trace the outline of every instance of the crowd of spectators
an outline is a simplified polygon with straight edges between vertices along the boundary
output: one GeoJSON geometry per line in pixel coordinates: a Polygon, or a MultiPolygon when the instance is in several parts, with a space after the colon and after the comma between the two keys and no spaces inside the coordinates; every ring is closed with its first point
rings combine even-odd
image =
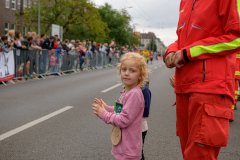
{"type": "Polygon", "coordinates": [[[109,43],[100,44],[102,43],[93,42],[88,39],[82,41],[78,40],[73,40],[69,41],[68,39],[61,41],[58,35],[53,36],[49,36],[48,39],[46,34],[41,34],[40,36],[34,32],[28,32],[26,37],[23,37],[19,31],[9,30],[7,35],[1,36],[0,41],[0,50],[7,53],[13,49],[15,54],[16,67],[15,65],[17,76],[15,77],[21,77],[25,74],[25,78],[32,79],[32,75],[37,74],[34,72],[30,73],[30,63],[32,63],[31,65],[35,66],[36,62],[34,58],[35,54],[27,54],[27,51],[32,50],[44,51],[44,50],[48,52],[48,54],[39,54],[38,62],[39,66],[39,71],[42,73],[52,73],[56,71],[60,71],[63,63],[65,63],[63,58],[64,52],[68,55],[74,55],[75,59],[70,59],[68,66],[70,69],[74,67],[83,70],[83,65],[85,62],[85,57],[88,56],[89,63],[87,67],[91,70],[94,69],[92,65],[93,57],[94,54],[99,53],[101,58],[99,63],[101,64],[99,68],[103,68],[105,66],[103,64],[105,60],[104,56],[107,56],[108,60],[108,66],[112,66],[110,65],[114,58],[118,62],[120,62],[120,56],[128,52],[135,52],[141,54],[148,61],[153,59],[153,55],[158,53],[153,53],[153,51],[148,51],[146,47],[143,51],[138,49],[134,47],[130,47],[126,44],[123,46],[117,44],[114,39],[109,43]],[[25,66],[25,71],[23,75],[23,67],[20,66],[23,62],[25,66]],[[77,63],[75,63],[76,66],[71,62],[77,59],[77,63]],[[25,62],[21,56],[24,57],[25,62]],[[51,51],[54,49],[54,52],[51,51]]]}

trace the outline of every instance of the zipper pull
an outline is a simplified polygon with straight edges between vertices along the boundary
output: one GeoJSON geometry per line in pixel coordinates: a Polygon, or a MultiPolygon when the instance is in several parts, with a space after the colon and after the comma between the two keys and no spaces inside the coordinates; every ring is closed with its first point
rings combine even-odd
{"type": "Polygon", "coordinates": [[[203,83],[205,80],[206,74],[204,70],[203,75],[203,83]]]}
{"type": "Polygon", "coordinates": [[[192,10],[194,10],[194,7],[196,0],[194,0],[192,7],[192,10]]]}

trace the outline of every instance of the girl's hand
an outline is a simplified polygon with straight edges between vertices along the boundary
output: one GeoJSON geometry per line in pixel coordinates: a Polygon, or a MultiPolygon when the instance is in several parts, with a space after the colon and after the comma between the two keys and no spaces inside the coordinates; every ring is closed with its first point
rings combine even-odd
{"type": "Polygon", "coordinates": [[[94,106],[91,108],[95,111],[92,113],[96,114],[99,118],[100,116],[105,109],[103,105],[95,104],[91,105],[94,106]]]}
{"type": "Polygon", "coordinates": [[[103,105],[105,109],[107,109],[107,105],[102,99],[100,100],[96,98],[95,97],[94,102],[99,105],[103,105]]]}
{"type": "Polygon", "coordinates": [[[172,75],[170,78],[170,84],[174,89],[175,87],[175,75],[172,75]]]}

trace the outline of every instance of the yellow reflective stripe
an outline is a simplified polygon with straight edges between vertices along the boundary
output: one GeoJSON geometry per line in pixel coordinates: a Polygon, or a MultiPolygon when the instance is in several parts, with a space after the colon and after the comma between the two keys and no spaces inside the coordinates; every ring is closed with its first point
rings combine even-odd
{"type": "Polygon", "coordinates": [[[235,91],[235,94],[239,94],[239,91],[235,91]]]}
{"type": "Polygon", "coordinates": [[[235,75],[239,75],[240,77],[240,71],[235,71],[235,75]]]}
{"type": "Polygon", "coordinates": [[[234,107],[236,106],[232,105],[232,109],[236,108],[234,107]]]}
{"type": "Polygon", "coordinates": [[[235,96],[235,99],[239,98],[237,97],[239,96],[235,96]]]}
{"type": "MultiPolygon", "coordinates": [[[[206,46],[202,45],[197,45],[190,48],[190,51],[191,57],[195,57],[201,55],[201,54],[210,53],[218,53],[223,51],[232,50],[238,48],[240,43],[240,38],[238,38],[230,42],[225,42],[217,44],[210,45],[206,46]]],[[[240,6],[240,0],[238,0],[239,4],[240,6]]]]}
{"type": "Polygon", "coordinates": [[[240,0],[237,0],[237,8],[239,16],[239,20],[240,18],[240,0]]]}
{"type": "Polygon", "coordinates": [[[237,53],[236,58],[240,58],[240,54],[238,54],[237,53]]]}

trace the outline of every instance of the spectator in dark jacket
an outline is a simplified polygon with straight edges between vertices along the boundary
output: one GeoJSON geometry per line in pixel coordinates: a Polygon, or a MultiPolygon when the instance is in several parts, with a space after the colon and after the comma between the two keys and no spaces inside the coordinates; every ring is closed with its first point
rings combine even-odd
{"type": "MultiPolygon", "coordinates": [[[[40,71],[44,73],[46,73],[47,67],[46,69],[48,58],[49,60],[50,52],[48,52],[45,50],[43,50],[42,55],[40,58],[40,63],[39,61],[40,65],[40,71]]],[[[43,44],[42,45],[42,49],[52,50],[51,49],[53,48],[54,44],[53,36],[50,36],[50,38],[45,40],[43,44]]],[[[50,65],[51,64],[47,65],[50,66],[50,65]]]]}
{"type": "Polygon", "coordinates": [[[91,49],[92,53],[97,53],[98,47],[97,48],[97,43],[95,42],[93,42],[91,49]]]}
{"type": "Polygon", "coordinates": [[[46,49],[51,50],[53,48],[54,44],[54,40],[53,36],[50,36],[50,38],[45,40],[42,46],[43,49],[46,49]]]}

